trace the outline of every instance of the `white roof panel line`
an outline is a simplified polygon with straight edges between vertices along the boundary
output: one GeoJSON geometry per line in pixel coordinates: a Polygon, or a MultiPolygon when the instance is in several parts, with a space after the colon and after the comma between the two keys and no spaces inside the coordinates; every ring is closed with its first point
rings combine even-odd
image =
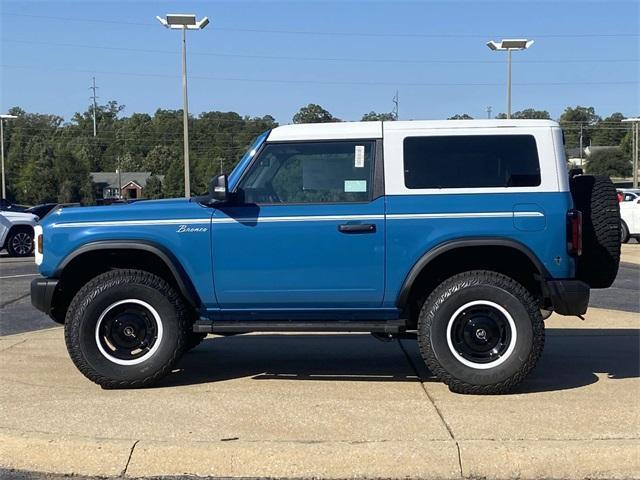
{"type": "Polygon", "coordinates": [[[327,139],[371,139],[382,138],[382,122],[378,121],[370,122],[346,122],[326,123],[304,124],[295,124],[280,126],[272,130],[267,141],[285,141],[327,139]]]}
{"type": "Polygon", "coordinates": [[[292,141],[330,139],[369,139],[382,138],[383,131],[393,131],[429,129],[461,129],[510,127],[511,128],[524,127],[528,128],[541,127],[559,127],[558,123],[551,120],[543,120],[486,119],[482,120],[428,120],[353,122],[320,123],[312,124],[293,124],[280,126],[272,130],[267,141],[292,141]]]}

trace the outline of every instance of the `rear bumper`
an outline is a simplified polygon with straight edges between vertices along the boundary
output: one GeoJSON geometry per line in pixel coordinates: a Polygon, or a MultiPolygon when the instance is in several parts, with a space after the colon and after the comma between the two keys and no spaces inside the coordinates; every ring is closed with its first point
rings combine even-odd
{"type": "Polygon", "coordinates": [[[31,304],[37,309],[49,315],[51,314],[51,306],[54,293],[58,283],[58,279],[40,277],[32,280],[30,289],[31,293],[31,304]]]}
{"type": "Polygon", "coordinates": [[[578,280],[547,280],[546,285],[553,309],[557,313],[561,315],[581,315],[586,313],[588,307],[590,292],[590,288],[588,284],[578,280]]]}

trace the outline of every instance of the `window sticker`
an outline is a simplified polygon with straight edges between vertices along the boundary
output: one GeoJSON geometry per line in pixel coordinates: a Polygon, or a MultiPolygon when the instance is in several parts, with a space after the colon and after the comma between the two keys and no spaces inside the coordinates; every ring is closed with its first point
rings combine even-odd
{"type": "Polygon", "coordinates": [[[347,193],[351,192],[352,193],[367,192],[367,180],[344,180],[344,192],[347,193]]]}
{"type": "Polygon", "coordinates": [[[357,168],[364,168],[365,149],[364,145],[356,145],[355,148],[355,162],[354,166],[357,168]]]}

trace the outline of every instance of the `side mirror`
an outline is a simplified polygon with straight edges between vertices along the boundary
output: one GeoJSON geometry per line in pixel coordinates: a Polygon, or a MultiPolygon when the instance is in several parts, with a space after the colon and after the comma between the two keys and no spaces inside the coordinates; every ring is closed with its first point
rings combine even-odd
{"type": "Polygon", "coordinates": [[[215,177],[210,181],[209,186],[209,195],[212,201],[223,202],[228,200],[228,182],[227,175],[222,174],[215,177]]]}

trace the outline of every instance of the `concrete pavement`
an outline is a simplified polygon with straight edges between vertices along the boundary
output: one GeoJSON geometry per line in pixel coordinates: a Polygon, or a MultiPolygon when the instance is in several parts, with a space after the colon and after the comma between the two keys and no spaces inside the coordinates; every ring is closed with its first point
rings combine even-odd
{"type": "Polygon", "coordinates": [[[176,370],[156,388],[128,391],[104,391],[81,376],[67,357],[61,328],[1,337],[0,347],[0,467],[36,471],[103,476],[205,475],[237,477],[364,477],[459,478],[463,477],[518,478],[640,478],[640,333],[637,314],[591,309],[585,321],[555,316],[548,320],[547,344],[540,364],[515,395],[483,397],[455,395],[425,370],[414,341],[382,343],[367,335],[246,335],[234,337],[211,337],[181,361],[176,370]]]}

